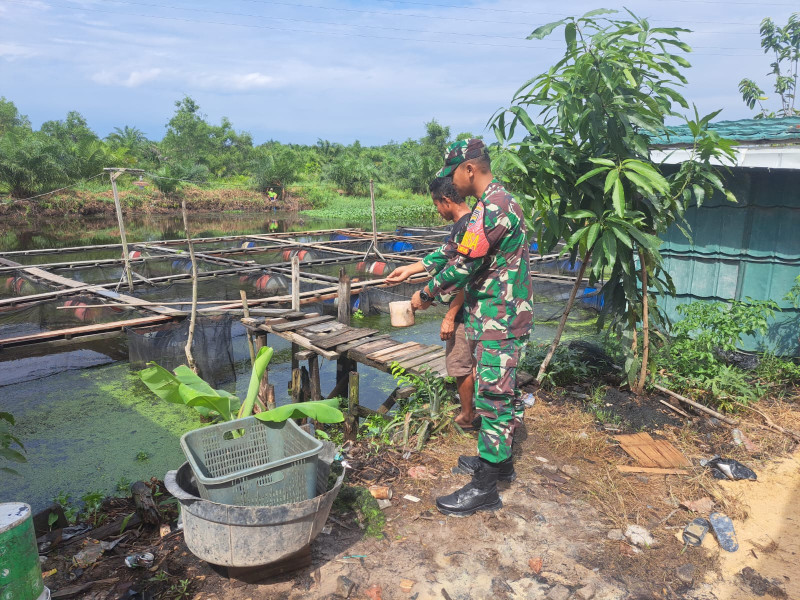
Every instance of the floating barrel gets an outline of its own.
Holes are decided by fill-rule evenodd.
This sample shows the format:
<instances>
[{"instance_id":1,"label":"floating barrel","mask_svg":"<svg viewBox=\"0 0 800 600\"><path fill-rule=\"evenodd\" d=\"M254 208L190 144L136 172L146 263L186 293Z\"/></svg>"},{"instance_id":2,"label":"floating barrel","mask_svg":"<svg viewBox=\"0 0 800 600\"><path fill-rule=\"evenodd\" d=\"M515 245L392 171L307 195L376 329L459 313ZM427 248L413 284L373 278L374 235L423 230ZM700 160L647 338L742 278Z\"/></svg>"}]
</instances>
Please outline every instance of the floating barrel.
<instances>
[{"instance_id":1,"label":"floating barrel","mask_svg":"<svg viewBox=\"0 0 800 600\"><path fill-rule=\"evenodd\" d=\"M244 249L249 248L253 248L256 246L255 242L251 241L246 241L241 244L240 248Z\"/></svg>"},{"instance_id":2,"label":"floating barrel","mask_svg":"<svg viewBox=\"0 0 800 600\"><path fill-rule=\"evenodd\" d=\"M15 277L6 278L5 284L5 288L10 294L23 296L35 294L36 290L33 285L33 284L23 277L19 276Z\"/></svg>"},{"instance_id":3,"label":"floating barrel","mask_svg":"<svg viewBox=\"0 0 800 600\"><path fill-rule=\"evenodd\" d=\"M563 272L576 273L580 270L582 263L581 259L577 259L573 262L569 259L567 259L558 263L558 269Z\"/></svg>"},{"instance_id":4,"label":"floating barrel","mask_svg":"<svg viewBox=\"0 0 800 600\"><path fill-rule=\"evenodd\" d=\"M70 307L75 309L74 313L77 319L83 322L90 321L96 316L97 312L95 309L88 309L86 302L76 299L74 300L69 300L64 303L64 307Z\"/></svg>"},{"instance_id":5,"label":"floating barrel","mask_svg":"<svg viewBox=\"0 0 800 600\"><path fill-rule=\"evenodd\" d=\"M334 233L329 236L330 241L342 241L355 239L351 237L343 234L341 234Z\"/></svg>"},{"instance_id":6,"label":"floating barrel","mask_svg":"<svg viewBox=\"0 0 800 600\"><path fill-rule=\"evenodd\" d=\"M407 252L415 249L413 245L409 242L397 241L392 242L388 242L383 245L386 251L401 253L399 252Z\"/></svg>"},{"instance_id":7,"label":"floating barrel","mask_svg":"<svg viewBox=\"0 0 800 600\"><path fill-rule=\"evenodd\" d=\"M0 503L0 598L18 600L42 600L50 597L50 592L43 584L43 582L30 505L18 502Z\"/></svg>"},{"instance_id":8,"label":"floating barrel","mask_svg":"<svg viewBox=\"0 0 800 600\"><path fill-rule=\"evenodd\" d=\"M192 268L191 261L190 259L177 259L172 262L172 269L176 271L181 271L190 272Z\"/></svg>"},{"instance_id":9,"label":"floating barrel","mask_svg":"<svg viewBox=\"0 0 800 600\"><path fill-rule=\"evenodd\" d=\"M262 293L272 295L285 292L288 288L288 284L286 279L279 275L265 274L260 276L256 279L254 284L257 290Z\"/></svg>"},{"instance_id":10,"label":"floating barrel","mask_svg":"<svg viewBox=\"0 0 800 600\"><path fill-rule=\"evenodd\" d=\"M129 252L129 259L136 259L141 257L141 252L137 250L133 250Z\"/></svg>"},{"instance_id":11,"label":"floating barrel","mask_svg":"<svg viewBox=\"0 0 800 600\"><path fill-rule=\"evenodd\" d=\"M296 256L299 258L300 262L317 260L316 254L312 251L303 249L304 250L283 250L282 255L283 261L289 262L292 257Z\"/></svg>"},{"instance_id":12,"label":"floating barrel","mask_svg":"<svg viewBox=\"0 0 800 600\"><path fill-rule=\"evenodd\" d=\"M602 290L592 287L586 287L579 298L582 303L590 306L601 311L604 306L604 296Z\"/></svg>"},{"instance_id":13,"label":"floating barrel","mask_svg":"<svg viewBox=\"0 0 800 600\"><path fill-rule=\"evenodd\" d=\"M389 263L381 261L361 261L357 263L356 268L357 272L362 273L366 273L377 276L385 276L392 272L397 267L393 263Z\"/></svg>"},{"instance_id":14,"label":"floating barrel","mask_svg":"<svg viewBox=\"0 0 800 600\"><path fill-rule=\"evenodd\" d=\"M538 244L536 241L532 241L530 245L530 251L533 252L538 252L539 249Z\"/></svg>"}]
</instances>

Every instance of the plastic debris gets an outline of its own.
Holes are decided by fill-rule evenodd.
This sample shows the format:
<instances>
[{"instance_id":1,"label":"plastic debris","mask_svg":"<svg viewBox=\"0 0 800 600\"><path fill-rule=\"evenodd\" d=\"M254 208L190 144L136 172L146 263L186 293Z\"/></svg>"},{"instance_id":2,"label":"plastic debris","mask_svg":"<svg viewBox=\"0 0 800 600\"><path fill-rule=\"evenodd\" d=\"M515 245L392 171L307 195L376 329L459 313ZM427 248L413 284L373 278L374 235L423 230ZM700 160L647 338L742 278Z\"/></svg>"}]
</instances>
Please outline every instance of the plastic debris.
<instances>
[{"instance_id":1,"label":"plastic debris","mask_svg":"<svg viewBox=\"0 0 800 600\"><path fill-rule=\"evenodd\" d=\"M410 593L417 581L410 579L401 579L399 586L401 591L405 593Z\"/></svg>"},{"instance_id":2,"label":"plastic debris","mask_svg":"<svg viewBox=\"0 0 800 600\"><path fill-rule=\"evenodd\" d=\"M421 501L420 498L407 494L403 496L403 498L409 501L414 502L416 503Z\"/></svg>"},{"instance_id":3,"label":"plastic debris","mask_svg":"<svg viewBox=\"0 0 800 600\"><path fill-rule=\"evenodd\" d=\"M713 509L715 502L709 497L704 497L697 500L688 501L684 500L680 501L680 505L695 513L704 514L710 513Z\"/></svg>"},{"instance_id":4,"label":"plastic debris","mask_svg":"<svg viewBox=\"0 0 800 600\"><path fill-rule=\"evenodd\" d=\"M152 553L147 552L143 553L138 553L130 555L125 558L125 563L128 568L143 568L148 569L153 566L154 556Z\"/></svg>"},{"instance_id":5,"label":"plastic debris","mask_svg":"<svg viewBox=\"0 0 800 600\"><path fill-rule=\"evenodd\" d=\"M378 499L377 501L379 509L383 510L392 506L391 501L387 499Z\"/></svg>"},{"instance_id":6,"label":"plastic debris","mask_svg":"<svg viewBox=\"0 0 800 600\"><path fill-rule=\"evenodd\" d=\"M525 406L529 408L530 407L534 406L536 398L534 394L532 393L528 393L522 397L522 400Z\"/></svg>"},{"instance_id":7,"label":"plastic debris","mask_svg":"<svg viewBox=\"0 0 800 600\"><path fill-rule=\"evenodd\" d=\"M701 466L709 467L712 471L712 475L717 479L740 480L756 480L757 476L754 471L737 461L733 459L715 456L710 459L700 461Z\"/></svg>"},{"instance_id":8,"label":"plastic debris","mask_svg":"<svg viewBox=\"0 0 800 600\"><path fill-rule=\"evenodd\" d=\"M73 556L73 564L80 568L87 568L96 562L103 553L104 549L100 542L90 538L84 541L84 549L83 549Z\"/></svg>"},{"instance_id":9,"label":"plastic debris","mask_svg":"<svg viewBox=\"0 0 800 600\"><path fill-rule=\"evenodd\" d=\"M652 547L655 545L655 541L649 531L643 527L638 525L629 525L625 532L625 537L629 539L632 544L642 547Z\"/></svg>"},{"instance_id":10,"label":"plastic debris","mask_svg":"<svg viewBox=\"0 0 800 600\"><path fill-rule=\"evenodd\" d=\"M540 557L537 557L529 559L528 564L530 568L534 573L538 575L541 571L543 566L543 559Z\"/></svg>"},{"instance_id":11,"label":"plastic debris","mask_svg":"<svg viewBox=\"0 0 800 600\"><path fill-rule=\"evenodd\" d=\"M371 600L382 600L382 591L381 587L377 585L374 585L364 591L365 596Z\"/></svg>"},{"instance_id":12,"label":"plastic debris","mask_svg":"<svg viewBox=\"0 0 800 600\"><path fill-rule=\"evenodd\" d=\"M336 595L345 598L349 598L356 586L355 582L345 576L339 576L337 580L337 584Z\"/></svg>"},{"instance_id":13,"label":"plastic debris","mask_svg":"<svg viewBox=\"0 0 800 600\"><path fill-rule=\"evenodd\" d=\"M332 526L330 525L326 525L322 528L321 533L325 535L330 535L332 532Z\"/></svg>"}]
</instances>

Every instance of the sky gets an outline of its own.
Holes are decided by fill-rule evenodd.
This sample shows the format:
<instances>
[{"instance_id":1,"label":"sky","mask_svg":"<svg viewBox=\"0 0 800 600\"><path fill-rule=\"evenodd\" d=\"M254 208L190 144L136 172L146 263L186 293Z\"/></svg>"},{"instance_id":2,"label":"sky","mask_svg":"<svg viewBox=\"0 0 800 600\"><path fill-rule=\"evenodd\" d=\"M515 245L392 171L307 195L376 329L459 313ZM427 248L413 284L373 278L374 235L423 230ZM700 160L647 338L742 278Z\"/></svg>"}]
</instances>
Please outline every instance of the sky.
<instances>
[{"instance_id":1,"label":"sky","mask_svg":"<svg viewBox=\"0 0 800 600\"><path fill-rule=\"evenodd\" d=\"M137 127L151 139L161 139L179 98L192 96L212 124L227 116L237 130L251 132L256 144L272 139L287 143L315 144L319 138L350 145L355 139L368 146L424 136L424 123L434 118L456 134L464 131L486 135L486 123L499 108L508 106L517 88L555 63L564 51L563 28L541 41L526 41L526 36L539 25L598 8L628 9L658 26L675 26L693 29L682 38L693 47L685 97L703 113L724 109L718 119L746 118L753 114L741 100L737 87L742 77L751 77L769 90L769 58L762 53L758 31L760 20L768 15L782 26L798 6L797 1L671 0L586 1L500 0L471 1L305 0L0 0L0 95L14 102L36 128L49 119L63 119L68 111L78 110L101 137L124 125Z\"/></svg>"}]
</instances>

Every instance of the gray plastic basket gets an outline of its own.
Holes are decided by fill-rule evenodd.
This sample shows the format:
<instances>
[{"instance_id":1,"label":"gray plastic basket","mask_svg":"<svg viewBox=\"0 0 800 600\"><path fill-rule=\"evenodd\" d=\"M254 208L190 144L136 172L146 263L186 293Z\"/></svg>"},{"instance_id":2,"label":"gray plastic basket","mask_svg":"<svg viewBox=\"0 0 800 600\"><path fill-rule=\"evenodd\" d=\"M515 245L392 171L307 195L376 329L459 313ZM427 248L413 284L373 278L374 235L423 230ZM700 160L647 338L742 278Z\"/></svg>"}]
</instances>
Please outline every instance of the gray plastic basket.
<instances>
[{"instance_id":1,"label":"gray plastic basket","mask_svg":"<svg viewBox=\"0 0 800 600\"><path fill-rule=\"evenodd\" d=\"M252 417L200 428L184 434L181 439L181 446L195 476L201 498L223 504L242 506L275 506L307 500L316 496L317 457L322 447L322 442L309 435L290 419L282 423L263 422ZM243 430L244 434L238 438L231 437L234 430Z\"/></svg>"}]
</instances>

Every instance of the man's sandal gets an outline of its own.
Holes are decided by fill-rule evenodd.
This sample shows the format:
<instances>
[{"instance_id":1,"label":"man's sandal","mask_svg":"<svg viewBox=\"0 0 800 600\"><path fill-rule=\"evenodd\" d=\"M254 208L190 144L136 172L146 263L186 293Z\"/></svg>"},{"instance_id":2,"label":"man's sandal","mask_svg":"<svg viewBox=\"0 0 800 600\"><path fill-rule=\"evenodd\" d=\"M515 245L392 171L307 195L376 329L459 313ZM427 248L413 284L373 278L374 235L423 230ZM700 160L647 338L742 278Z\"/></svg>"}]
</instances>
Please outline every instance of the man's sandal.
<instances>
[{"instance_id":1,"label":"man's sandal","mask_svg":"<svg viewBox=\"0 0 800 600\"><path fill-rule=\"evenodd\" d=\"M697 517L684 528L683 535L683 541L687 544L694 546L700 546L705 536L709 530L709 523L705 518Z\"/></svg>"}]
</instances>

